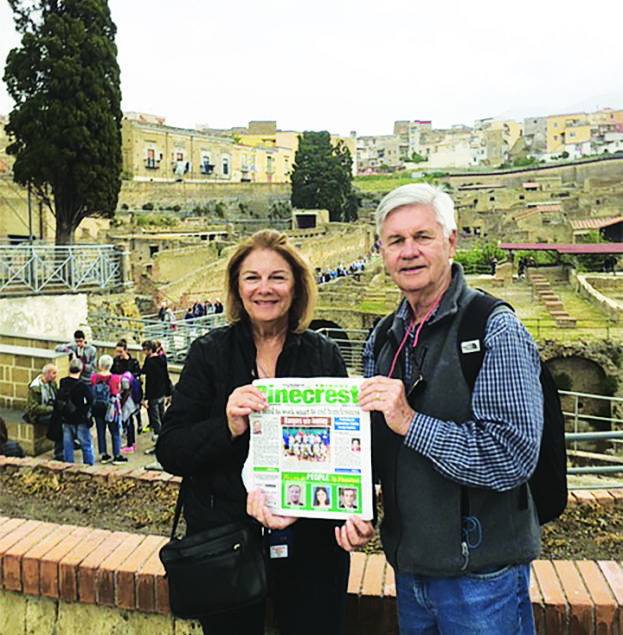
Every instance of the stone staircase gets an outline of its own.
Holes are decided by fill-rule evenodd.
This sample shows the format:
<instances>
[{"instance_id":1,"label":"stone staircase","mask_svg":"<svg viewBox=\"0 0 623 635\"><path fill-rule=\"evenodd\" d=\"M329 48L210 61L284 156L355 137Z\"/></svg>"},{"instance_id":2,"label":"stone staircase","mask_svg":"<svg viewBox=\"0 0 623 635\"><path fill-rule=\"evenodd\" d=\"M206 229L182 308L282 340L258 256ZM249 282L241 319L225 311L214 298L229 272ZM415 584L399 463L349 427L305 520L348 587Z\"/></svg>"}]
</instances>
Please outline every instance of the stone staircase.
<instances>
[{"instance_id":1,"label":"stone staircase","mask_svg":"<svg viewBox=\"0 0 623 635\"><path fill-rule=\"evenodd\" d=\"M529 280L531 284L533 292L533 297L538 297L541 302L545 305L546 309L555 322L557 328L576 328L577 324L577 319L569 314L564 308L563 302L555 292L549 280L545 277L537 273L529 272Z\"/></svg>"}]
</instances>

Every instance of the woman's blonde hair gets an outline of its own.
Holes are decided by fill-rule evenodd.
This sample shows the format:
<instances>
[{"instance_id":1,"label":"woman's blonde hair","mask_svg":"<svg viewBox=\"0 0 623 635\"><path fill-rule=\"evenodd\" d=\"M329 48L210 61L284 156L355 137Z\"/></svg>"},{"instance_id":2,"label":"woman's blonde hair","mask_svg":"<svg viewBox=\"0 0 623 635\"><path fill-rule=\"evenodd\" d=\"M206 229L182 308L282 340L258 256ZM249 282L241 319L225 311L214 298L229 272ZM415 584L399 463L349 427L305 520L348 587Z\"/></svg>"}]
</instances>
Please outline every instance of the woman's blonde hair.
<instances>
[{"instance_id":1,"label":"woman's blonde hair","mask_svg":"<svg viewBox=\"0 0 623 635\"><path fill-rule=\"evenodd\" d=\"M296 333L301 333L306 330L312 318L317 294L316 285L309 266L289 241L285 234L274 230L262 230L255 233L240 244L228 262L226 270L226 315L229 322L238 322L247 316L239 292L239 276L242 263L253 250L271 250L278 254L288 262L292 270L294 278L294 297L289 312L289 329Z\"/></svg>"}]
</instances>

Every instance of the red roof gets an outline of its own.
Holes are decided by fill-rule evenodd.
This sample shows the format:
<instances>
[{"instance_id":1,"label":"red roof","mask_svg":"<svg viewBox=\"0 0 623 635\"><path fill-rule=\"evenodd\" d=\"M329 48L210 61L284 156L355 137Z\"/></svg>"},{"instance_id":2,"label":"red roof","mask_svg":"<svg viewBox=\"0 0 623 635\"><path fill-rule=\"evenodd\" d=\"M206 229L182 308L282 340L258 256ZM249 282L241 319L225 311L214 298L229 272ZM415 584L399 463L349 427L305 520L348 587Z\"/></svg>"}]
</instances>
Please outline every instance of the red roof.
<instances>
[{"instance_id":1,"label":"red roof","mask_svg":"<svg viewBox=\"0 0 623 635\"><path fill-rule=\"evenodd\" d=\"M575 244L537 243L500 243L499 248L503 250L512 251L524 250L527 251L537 251L542 250L555 251L562 254L623 254L623 243Z\"/></svg>"},{"instance_id":2,"label":"red roof","mask_svg":"<svg viewBox=\"0 0 623 635\"><path fill-rule=\"evenodd\" d=\"M571 226L573 230L598 229L616 224L623 221L623 216L614 217L590 218L574 220L571 221Z\"/></svg>"}]
</instances>

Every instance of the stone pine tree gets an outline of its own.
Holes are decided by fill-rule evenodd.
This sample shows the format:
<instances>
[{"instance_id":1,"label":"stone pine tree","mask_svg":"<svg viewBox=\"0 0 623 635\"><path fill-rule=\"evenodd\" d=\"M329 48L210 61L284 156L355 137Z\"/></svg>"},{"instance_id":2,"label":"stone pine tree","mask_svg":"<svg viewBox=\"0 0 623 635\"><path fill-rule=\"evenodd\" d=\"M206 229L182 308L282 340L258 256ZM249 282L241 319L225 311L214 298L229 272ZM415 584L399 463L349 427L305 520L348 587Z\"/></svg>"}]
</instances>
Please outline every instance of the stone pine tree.
<instances>
[{"instance_id":1,"label":"stone pine tree","mask_svg":"<svg viewBox=\"0 0 623 635\"><path fill-rule=\"evenodd\" d=\"M352 160L349 149L341 142L333 147L330 134L325 131L318 132L307 131L300 136L291 178L291 202L293 207L305 209L328 209L332 221L348 221L357 219L358 202L352 187Z\"/></svg>"},{"instance_id":2,"label":"stone pine tree","mask_svg":"<svg viewBox=\"0 0 623 635\"><path fill-rule=\"evenodd\" d=\"M12 140L6 151L16 157L13 169L14 180L21 185L31 187L56 217L56 245L72 244L74 232L83 218L91 216L111 217L116 207L121 183L121 107L120 76L115 41L116 27L112 20L107 0L8 0L13 11L16 28L22 36L21 45L10 51L6 61L4 80L16 105L9 115L6 131Z\"/></svg>"}]
</instances>

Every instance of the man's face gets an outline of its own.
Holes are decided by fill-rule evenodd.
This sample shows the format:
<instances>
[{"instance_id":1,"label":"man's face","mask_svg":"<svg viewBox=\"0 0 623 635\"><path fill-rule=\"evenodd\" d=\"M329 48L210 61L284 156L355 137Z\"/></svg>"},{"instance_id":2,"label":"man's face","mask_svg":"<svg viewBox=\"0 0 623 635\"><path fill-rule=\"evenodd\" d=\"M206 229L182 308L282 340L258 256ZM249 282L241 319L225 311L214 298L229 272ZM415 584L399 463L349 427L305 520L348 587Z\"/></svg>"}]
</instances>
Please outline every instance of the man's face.
<instances>
[{"instance_id":1,"label":"man's face","mask_svg":"<svg viewBox=\"0 0 623 635\"><path fill-rule=\"evenodd\" d=\"M435 213L431 205L407 205L394 210L386 217L381 238L382 252L385 266L394 282L408 299L428 296L435 297L442 291L450 278L450 260L456 252L456 231L448 238L444 237L441 225L437 222Z\"/></svg>"},{"instance_id":2,"label":"man's face","mask_svg":"<svg viewBox=\"0 0 623 635\"><path fill-rule=\"evenodd\" d=\"M78 348L83 348L85 345L85 339L83 338L75 338L75 344L76 344Z\"/></svg>"},{"instance_id":3,"label":"man's face","mask_svg":"<svg viewBox=\"0 0 623 635\"><path fill-rule=\"evenodd\" d=\"M289 494L290 502L293 504L298 504L300 500L300 489L298 486L294 486L289 488Z\"/></svg>"},{"instance_id":4,"label":"man's face","mask_svg":"<svg viewBox=\"0 0 623 635\"><path fill-rule=\"evenodd\" d=\"M355 491L352 489L345 489L342 494L342 498L343 504L345 508L351 508L355 507Z\"/></svg>"},{"instance_id":5,"label":"man's face","mask_svg":"<svg viewBox=\"0 0 623 635\"><path fill-rule=\"evenodd\" d=\"M57 373L57 369L55 368L51 368L53 369L50 369L46 372L42 374L43 381L46 383L49 383L55 380Z\"/></svg>"}]
</instances>

